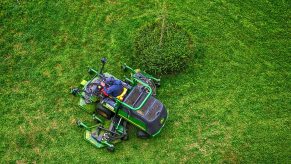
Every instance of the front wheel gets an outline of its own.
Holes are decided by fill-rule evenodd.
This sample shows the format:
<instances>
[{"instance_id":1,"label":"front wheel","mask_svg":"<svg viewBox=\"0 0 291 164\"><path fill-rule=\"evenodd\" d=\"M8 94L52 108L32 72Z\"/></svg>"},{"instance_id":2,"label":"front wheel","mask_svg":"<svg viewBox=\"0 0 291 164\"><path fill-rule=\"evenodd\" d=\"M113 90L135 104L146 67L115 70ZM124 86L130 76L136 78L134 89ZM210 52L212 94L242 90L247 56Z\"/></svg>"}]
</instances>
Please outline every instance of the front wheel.
<instances>
[{"instance_id":1,"label":"front wheel","mask_svg":"<svg viewBox=\"0 0 291 164\"><path fill-rule=\"evenodd\" d=\"M107 149L109 152L114 152L115 151L115 147L113 146L108 146Z\"/></svg>"},{"instance_id":2,"label":"front wheel","mask_svg":"<svg viewBox=\"0 0 291 164\"><path fill-rule=\"evenodd\" d=\"M79 92L79 89L78 88L75 88L71 89L70 93L75 96L77 96Z\"/></svg>"}]
</instances>

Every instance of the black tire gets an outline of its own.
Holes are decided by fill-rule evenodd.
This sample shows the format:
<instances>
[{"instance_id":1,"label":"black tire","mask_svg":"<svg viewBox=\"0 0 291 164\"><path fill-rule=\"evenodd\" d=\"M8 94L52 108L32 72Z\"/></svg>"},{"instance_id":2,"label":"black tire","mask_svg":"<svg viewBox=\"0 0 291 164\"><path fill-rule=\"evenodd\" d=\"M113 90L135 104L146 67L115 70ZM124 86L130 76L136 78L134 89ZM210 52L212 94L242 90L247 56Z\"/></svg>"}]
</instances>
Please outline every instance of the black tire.
<instances>
[{"instance_id":1,"label":"black tire","mask_svg":"<svg viewBox=\"0 0 291 164\"><path fill-rule=\"evenodd\" d=\"M107 149L109 152L114 152L115 151L115 147L113 145L112 147L108 146Z\"/></svg>"},{"instance_id":2,"label":"black tire","mask_svg":"<svg viewBox=\"0 0 291 164\"><path fill-rule=\"evenodd\" d=\"M151 136L147 133L141 130L140 130L138 131L137 132L137 137L143 139L151 138L149 137Z\"/></svg>"},{"instance_id":3,"label":"black tire","mask_svg":"<svg viewBox=\"0 0 291 164\"><path fill-rule=\"evenodd\" d=\"M128 132L127 123L125 120L122 120L122 124L124 129L123 135L125 136L121 137L121 140L125 141L129 139L129 136L127 130Z\"/></svg>"},{"instance_id":4,"label":"black tire","mask_svg":"<svg viewBox=\"0 0 291 164\"><path fill-rule=\"evenodd\" d=\"M74 88L70 90L72 91L70 93L75 96L77 96L77 95L79 91L79 89L78 88Z\"/></svg>"},{"instance_id":5,"label":"black tire","mask_svg":"<svg viewBox=\"0 0 291 164\"><path fill-rule=\"evenodd\" d=\"M143 77L145 78L141 78L141 80L150 86L152 90L152 95L155 96L156 94L156 86L154 82L150 79Z\"/></svg>"},{"instance_id":6,"label":"black tire","mask_svg":"<svg viewBox=\"0 0 291 164\"><path fill-rule=\"evenodd\" d=\"M121 136L121 140L126 141L129 139L128 134L124 135L122 138Z\"/></svg>"},{"instance_id":7,"label":"black tire","mask_svg":"<svg viewBox=\"0 0 291 164\"><path fill-rule=\"evenodd\" d=\"M76 120L76 123L78 127L81 127L81 121L80 120Z\"/></svg>"},{"instance_id":8,"label":"black tire","mask_svg":"<svg viewBox=\"0 0 291 164\"><path fill-rule=\"evenodd\" d=\"M156 82L155 84L158 89L161 85L160 82Z\"/></svg>"},{"instance_id":9,"label":"black tire","mask_svg":"<svg viewBox=\"0 0 291 164\"><path fill-rule=\"evenodd\" d=\"M90 69L89 67L88 72L91 76L92 74L93 76L94 72L91 67Z\"/></svg>"},{"instance_id":10,"label":"black tire","mask_svg":"<svg viewBox=\"0 0 291 164\"><path fill-rule=\"evenodd\" d=\"M96 112L100 115L109 120L111 119L114 114L114 113L104 107L99 103L100 104L97 104Z\"/></svg>"}]
</instances>

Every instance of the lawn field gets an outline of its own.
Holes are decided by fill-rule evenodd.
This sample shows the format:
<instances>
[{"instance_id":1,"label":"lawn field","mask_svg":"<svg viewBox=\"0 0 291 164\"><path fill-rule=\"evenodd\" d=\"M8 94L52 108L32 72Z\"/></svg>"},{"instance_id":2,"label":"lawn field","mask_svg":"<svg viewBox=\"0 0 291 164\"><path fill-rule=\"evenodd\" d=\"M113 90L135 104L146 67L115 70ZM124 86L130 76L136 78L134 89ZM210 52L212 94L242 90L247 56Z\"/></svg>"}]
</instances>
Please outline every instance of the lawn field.
<instances>
[{"instance_id":1,"label":"lawn field","mask_svg":"<svg viewBox=\"0 0 291 164\"><path fill-rule=\"evenodd\" d=\"M116 0L44 1L1 0L0 5L0 85L0 124L0 163L77 163L81 162L88 163L232 163L290 163L291 151L290 122L291 99L290 88L291 67L290 42L290 0L176 0L162 1L128 0L120 1ZM120 65L124 62L130 64L134 46L134 40L138 30L146 24L153 22L164 16L166 20L171 20L188 32L195 43L195 53L186 70L176 74L162 76L162 84L158 91L158 97L165 105L169 112L169 118L161 134L152 139L142 140L135 136L136 129L131 128L128 141L117 144L115 153L110 153L105 149L97 149L83 140L83 130L74 125L77 118L90 121L89 117L77 108L78 99L69 94L70 88L79 84L82 79L88 78L87 66L98 68L100 64L100 58L104 56L109 59L105 70L121 78L125 75L120 71Z\"/></svg>"}]
</instances>

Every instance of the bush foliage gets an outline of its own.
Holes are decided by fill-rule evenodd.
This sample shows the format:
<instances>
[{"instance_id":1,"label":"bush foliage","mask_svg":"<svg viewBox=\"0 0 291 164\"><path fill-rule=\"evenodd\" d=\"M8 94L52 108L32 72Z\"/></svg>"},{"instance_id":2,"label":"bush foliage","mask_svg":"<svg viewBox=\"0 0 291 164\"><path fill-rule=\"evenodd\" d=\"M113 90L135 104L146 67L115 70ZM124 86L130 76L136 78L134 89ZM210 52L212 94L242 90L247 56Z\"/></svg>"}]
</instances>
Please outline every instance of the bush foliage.
<instances>
[{"instance_id":1,"label":"bush foliage","mask_svg":"<svg viewBox=\"0 0 291 164\"><path fill-rule=\"evenodd\" d=\"M134 65L150 73L157 74L170 74L177 73L183 70L187 67L187 63L192 59L194 47L192 38L188 33L176 24L171 22L168 22L164 20L159 20L153 23L143 26L138 32L136 36L134 46L133 60L133 65Z\"/></svg>"}]
</instances>

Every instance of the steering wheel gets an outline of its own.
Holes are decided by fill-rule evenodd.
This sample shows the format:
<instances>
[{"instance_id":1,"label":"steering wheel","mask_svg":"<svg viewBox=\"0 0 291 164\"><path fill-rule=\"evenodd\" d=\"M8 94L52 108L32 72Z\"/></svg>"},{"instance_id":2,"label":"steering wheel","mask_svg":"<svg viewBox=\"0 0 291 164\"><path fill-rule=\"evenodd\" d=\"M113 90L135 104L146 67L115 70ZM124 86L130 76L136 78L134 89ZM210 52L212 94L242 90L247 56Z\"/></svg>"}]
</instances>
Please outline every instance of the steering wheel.
<instances>
[{"instance_id":1,"label":"steering wheel","mask_svg":"<svg viewBox=\"0 0 291 164\"><path fill-rule=\"evenodd\" d=\"M88 96L98 95L100 91L99 87L102 86L98 83L91 83L87 85L85 89L86 94L90 95Z\"/></svg>"}]
</instances>

